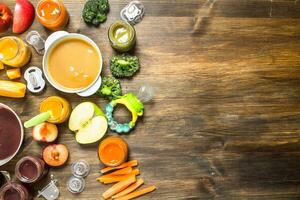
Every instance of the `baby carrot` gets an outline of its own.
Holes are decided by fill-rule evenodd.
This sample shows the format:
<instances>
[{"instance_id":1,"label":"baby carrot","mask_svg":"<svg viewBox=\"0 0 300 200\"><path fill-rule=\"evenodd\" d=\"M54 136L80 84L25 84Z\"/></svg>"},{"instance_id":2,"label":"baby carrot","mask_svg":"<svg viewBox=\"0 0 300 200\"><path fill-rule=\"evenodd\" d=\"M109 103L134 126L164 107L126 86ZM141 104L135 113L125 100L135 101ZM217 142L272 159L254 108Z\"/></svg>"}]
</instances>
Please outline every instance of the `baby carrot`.
<instances>
[{"instance_id":1,"label":"baby carrot","mask_svg":"<svg viewBox=\"0 0 300 200\"><path fill-rule=\"evenodd\" d=\"M116 200L129 200L143 195L151 192L155 190L156 188L155 186L152 186L139 190L136 191L131 193L119 198L114 199Z\"/></svg>"},{"instance_id":2,"label":"baby carrot","mask_svg":"<svg viewBox=\"0 0 300 200\"><path fill-rule=\"evenodd\" d=\"M138 164L137 160L133 160L129 161L118 166L114 167L108 167L101 169L100 173L101 172L102 173L106 173L113 170L117 169L121 169L127 167L133 167L138 165Z\"/></svg>"},{"instance_id":3,"label":"baby carrot","mask_svg":"<svg viewBox=\"0 0 300 200\"><path fill-rule=\"evenodd\" d=\"M129 178L119 182L115 184L103 193L102 196L105 199L107 199L128 187L128 186L132 184L136 181L136 177L134 176L130 176Z\"/></svg>"},{"instance_id":4,"label":"baby carrot","mask_svg":"<svg viewBox=\"0 0 300 200\"><path fill-rule=\"evenodd\" d=\"M111 197L113 198L113 199L124 196L130 193L131 192L132 192L142 185L144 182L144 180L142 179L138 179L137 181L124 190L117 194Z\"/></svg>"}]
</instances>

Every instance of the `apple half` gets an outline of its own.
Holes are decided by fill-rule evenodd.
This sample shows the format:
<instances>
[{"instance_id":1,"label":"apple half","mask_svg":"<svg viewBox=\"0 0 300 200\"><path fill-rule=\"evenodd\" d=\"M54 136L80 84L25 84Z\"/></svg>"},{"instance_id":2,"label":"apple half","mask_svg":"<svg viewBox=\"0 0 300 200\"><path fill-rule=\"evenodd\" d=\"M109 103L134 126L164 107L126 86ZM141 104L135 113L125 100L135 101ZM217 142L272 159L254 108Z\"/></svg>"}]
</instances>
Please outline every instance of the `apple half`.
<instances>
[{"instance_id":1,"label":"apple half","mask_svg":"<svg viewBox=\"0 0 300 200\"><path fill-rule=\"evenodd\" d=\"M69 123L69 129L72 131L76 132L76 136L75 137L77 142L81 144L89 144L94 143L101 139L105 134L108 126L106 118L104 114L98 106L91 102L83 102L76 106L73 110L70 116Z\"/></svg>"}]
</instances>

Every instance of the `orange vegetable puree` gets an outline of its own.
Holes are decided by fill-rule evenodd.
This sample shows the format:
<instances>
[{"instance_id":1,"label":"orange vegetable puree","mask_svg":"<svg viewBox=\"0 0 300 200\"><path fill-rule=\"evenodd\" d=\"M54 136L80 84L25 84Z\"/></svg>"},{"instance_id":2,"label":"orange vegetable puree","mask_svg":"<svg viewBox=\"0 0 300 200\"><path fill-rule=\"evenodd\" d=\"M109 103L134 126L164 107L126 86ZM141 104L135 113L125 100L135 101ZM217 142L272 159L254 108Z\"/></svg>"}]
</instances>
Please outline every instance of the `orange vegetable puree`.
<instances>
[{"instance_id":1,"label":"orange vegetable puree","mask_svg":"<svg viewBox=\"0 0 300 200\"><path fill-rule=\"evenodd\" d=\"M0 40L0 58L1 62L12 67L21 67L27 64L30 59L31 55L31 52L29 48L25 42L21 39L13 36L5 36L7 37L2 37Z\"/></svg>"},{"instance_id":2,"label":"orange vegetable puree","mask_svg":"<svg viewBox=\"0 0 300 200\"><path fill-rule=\"evenodd\" d=\"M68 102L63 98L56 96L52 96L47 98L43 101L42 102L40 106L40 112L44 112L51 111L51 117L46 121L53 123L62 123L68 119L70 112L70 106Z\"/></svg>"},{"instance_id":3,"label":"orange vegetable puree","mask_svg":"<svg viewBox=\"0 0 300 200\"><path fill-rule=\"evenodd\" d=\"M9 38L2 40L0 43L0 58L9 59L11 59L17 55L18 51L18 45L16 41L11 38Z\"/></svg>"},{"instance_id":4,"label":"orange vegetable puree","mask_svg":"<svg viewBox=\"0 0 300 200\"><path fill-rule=\"evenodd\" d=\"M40 15L42 17L50 22L52 21L53 23L58 18L60 14L60 10L59 6L56 2L52 1L45 1L41 3L38 8L38 12Z\"/></svg>"},{"instance_id":5,"label":"orange vegetable puree","mask_svg":"<svg viewBox=\"0 0 300 200\"><path fill-rule=\"evenodd\" d=\"M36 9L37 15L37 17L40 23L46 27L51 30L59 30L63 28L67 23L69 18L68 13L62 1L58 0L40 0L38 4Z\"/></svg>"},{"instance_id":6,"label":"orange vegetable puree","mask_svg":"<svg viewBox=\"0 0 300 200\"><path fill-rule=\"evenodd\" d=\"M114 136L111 136L102 141L99 147L99 152L98 150L99 157L103 164L107 166L117 166L123 163L127 160L128 148L126 143L122 138Z\"/></svg>"},{"instance_id":7,"label":"orange vegetable puree","mask_svg":"<svg viewBox=\"0 0 300 200\"><path fill-rule=\"evenodd\" d=\"M100 69L100 65L101 59L95 48L92 45L81 39L75 38L70 38L64 40L55 46L50 53L48 61L48 67L51 77L59 84L66 88L73 89L82 89L92 84L95 79L96 79Z\"/></svg>"}]
</instances>

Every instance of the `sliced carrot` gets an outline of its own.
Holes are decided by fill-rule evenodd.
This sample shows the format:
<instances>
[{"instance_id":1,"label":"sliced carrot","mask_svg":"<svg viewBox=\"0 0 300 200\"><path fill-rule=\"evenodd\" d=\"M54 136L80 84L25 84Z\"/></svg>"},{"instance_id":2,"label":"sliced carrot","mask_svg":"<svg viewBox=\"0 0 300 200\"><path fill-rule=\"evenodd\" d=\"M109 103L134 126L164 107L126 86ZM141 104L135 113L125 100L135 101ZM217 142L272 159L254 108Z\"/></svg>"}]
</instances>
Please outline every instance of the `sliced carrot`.
<instances>
[{"instance_id":1,"label":"sliced carrot","mask_svg":"<svg viewBox=\"0 0 300 200\"><path fill-rule=\"evenodd\" d=\"M0 70L4 69L4 65L1 61L0 64Z\"/></svg>"},{"instance_id":2,"label":"sliced carrot","mask_svg":"<svg viewBox=\"0 0 300 200\"><path fill-rule=\"evenodd\" d=\"M10 69L6 70L6 73L9 79L13 79L20 78L21 77L21 73L20 68L13 68L15 69Z\"/></svg>"},{"instance_id":3,"label":"sliced carrot","mask_svg":"<svg viewBox=\"0 0 300 200\"><path fill-rule=\"evenodd\" d=\"M124 196L130 193L131 192L132 192L142 185L144 182L144 180L142 179L138 179L137 181L124 190L113 196L112 197L113 199Z\"/></svg>"},{"instance_id":4,"label":"sliced carrot","mask_svg":"<svg viewBox=\"0 0 300 200\"><path fill-rule=\"evenodd\" d=\"M129 174L132 172L132 167L125 167L125 168L117 170L109 174L110 175L114 175L112 176L116 175L120 175Z\"/></svg>"},{"instance_id":5,"label":"sliced carrot","mask_svg":"<svg viewBox=\"0 0 300 200\"><path fill-rule=\"evenodd\" d=\"M129 178L124 180L125 181L121 181L115 184L103 193L102 196L105 199L107 199L128 187L130 185L134 183L135 181L136 183L136 177L134 176L130 176Z\"/></svg>"},{"instance_id":6,"label":"sliced carrot","mask_svg":"<svg viewBox=\"0 0 300 200\"><path fill-rule=\"evenodd\" d=\"M156 188L155 186L152 186L139 190L136 191L128 194L122 197L114 199L117 200L129 200L143 195L151 192L155 190Z\"/></svg>"},{"instance_id":7,"label":"sliced carrot","mask_svg":"<svg viewBox=\"0 0 300 200\"><path fill-rule=\"evenodd\" d=\"M113 170L117 169L121 169L127 167L133 167L138 165L138 164L137 160L133 160L129 161L118 166L114 167L108 167L101 169L100 173L101 172L102 173L106 173Z\"/></svg>"},{"instance_id":8,"label":"sliced carrot","mask_svg":"<svg viewBox=\"0 0 300 200\"><path fill-rule=\"evenodd\" d=\"M122 181L127 179L131 176L135 176L140 174L140 170L138 169L134 169L130 174L122 175L116 175L114 176L109 174L101 176L102 177L97 178L97 181L101 182L105 184L106 184Z\"/></svg>"}]
</instances>

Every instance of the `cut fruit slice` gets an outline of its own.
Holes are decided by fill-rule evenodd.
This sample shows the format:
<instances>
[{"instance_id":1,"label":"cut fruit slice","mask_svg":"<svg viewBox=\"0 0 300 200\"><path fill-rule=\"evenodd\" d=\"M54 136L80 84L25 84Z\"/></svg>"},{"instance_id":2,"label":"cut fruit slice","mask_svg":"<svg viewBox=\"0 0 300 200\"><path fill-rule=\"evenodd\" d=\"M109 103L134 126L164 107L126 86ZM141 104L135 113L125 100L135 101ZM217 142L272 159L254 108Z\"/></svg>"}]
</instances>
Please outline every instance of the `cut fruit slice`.
<instances>
[{"instance_id":1,"label":"cut fruit slice","mask_svg":"<svg viewBox=\"0 0 300 200\"><path fill-rule=\"evenodd\" d=\"M106 132L107 130L107 121L105 117L101 116L96 116L98 117L95 117L86 125L76 133L76 141L81 144L88 144L96 142L102 138Z\"/></svg>"},{"instance_id":2,"label":"cut fruit slice","mask_svg":"<svg viewBox=\"0 0 300 200\"><path fill-rule=\"evenodd\" d=\"M72 131L76 131L78 130L87 124L90 119L94 116L95 109L93 104L89 102L83 102L75 107L70 116L69 123L69 129Z\"/></svg>"},{"instance_id":3,"label":"cut fruit slice","mask_svg":"<svg viewBox=\"0 0 300 200\"><path fill-rule=\"evenodd\" d=\"M58 130L56 125L55 124L47 123L49 122L45 122L43 123L38 125L33 128L33 132L32 133L33 139L37 141L48 142L52 142L57 139L58 134Z\"/></svg>"}]
</instances>

